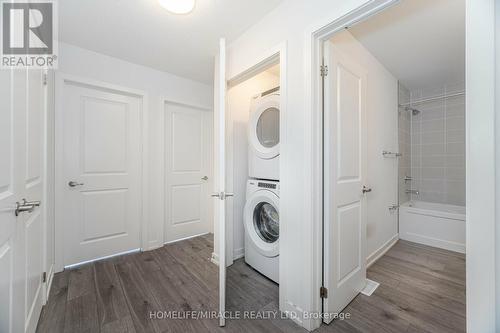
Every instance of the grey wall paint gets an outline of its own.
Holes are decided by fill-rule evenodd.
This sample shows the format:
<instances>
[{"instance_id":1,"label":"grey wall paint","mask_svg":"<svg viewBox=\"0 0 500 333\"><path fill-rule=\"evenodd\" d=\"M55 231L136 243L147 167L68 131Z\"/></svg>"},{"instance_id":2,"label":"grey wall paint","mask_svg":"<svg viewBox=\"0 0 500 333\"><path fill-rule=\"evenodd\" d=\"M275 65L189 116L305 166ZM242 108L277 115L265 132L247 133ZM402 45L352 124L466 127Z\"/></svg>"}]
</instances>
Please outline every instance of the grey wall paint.
<instances>
[{"instance_id":1,"label":"grey wall paint","mask_svg":"<svg viewBox=\"0 0 500 333\"><path fill-rule=\"evenodd\" d=\"M465 95L456 97L444 98L416 105L417 109L421 111L418 115L411 115L411 171L413 188L419 190L419 195L412 195L413 199L430 202L442 203L465 206ZM462 83L434 88L411 91L411 100L414 101L429 97L455 93L464 90Z\"/></svg>"}]
</instances>

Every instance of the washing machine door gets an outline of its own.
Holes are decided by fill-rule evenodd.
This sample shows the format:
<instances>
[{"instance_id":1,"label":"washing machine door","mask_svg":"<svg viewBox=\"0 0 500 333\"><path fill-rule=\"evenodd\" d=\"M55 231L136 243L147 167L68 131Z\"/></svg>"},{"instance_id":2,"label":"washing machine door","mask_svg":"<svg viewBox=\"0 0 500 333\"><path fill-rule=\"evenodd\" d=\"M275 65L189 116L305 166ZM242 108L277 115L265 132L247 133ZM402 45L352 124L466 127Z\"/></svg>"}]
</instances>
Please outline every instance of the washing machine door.
<instances>
[{"instance_id":1,"label":"washing machine door","mask_svg":"<svg viewBox=\"0 0 500 333\"><path fill-rule=\"evenodd\" d=\"M274 257L279 255L279 199L277 195L268 190L260 190L253 193L247 201L244 210L244 224L246 235L258 252L267 257Z\"/></svg>"},{"instance_id":2,"label":"washing machine door","mask_svg":"<svg viewBox=\"0 0 500 333\"><path fill-rule=\"evenodd\" d=\"M251 146L255 151L258 157L265 159L271 159L279 155L279 145L280 109L280 98L279 94L272 94L261 98L255 102L255 106L253 111L250 116L248 128L248 138Z\"/></svg>"}]
</instances>

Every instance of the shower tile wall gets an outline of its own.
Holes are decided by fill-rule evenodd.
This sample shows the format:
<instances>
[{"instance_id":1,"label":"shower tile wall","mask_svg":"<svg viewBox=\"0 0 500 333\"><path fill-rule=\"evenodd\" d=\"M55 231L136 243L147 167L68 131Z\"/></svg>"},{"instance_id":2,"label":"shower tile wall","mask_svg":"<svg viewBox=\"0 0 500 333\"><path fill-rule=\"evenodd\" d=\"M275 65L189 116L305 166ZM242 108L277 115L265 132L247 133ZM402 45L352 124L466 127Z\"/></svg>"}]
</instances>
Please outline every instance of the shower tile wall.
<instances>
[{"instance_id":1,"label":"shower tile wall","mask_svg":"<svg viewBox=\"0 0 500 333\"><path fill-rule=\"evenodd\" d=\"M411 119L411 165L412 187L420 192L418 196L412 194L412 199L431 202L459 205L465 205L465 96L461 96L442 99L415 105L417 109L421 111L418 115L409 115ZM461 83L457 85L449 85L436 88L411 91L411 102L424 98L461 92L465 89Z\"/></svg>"},{"instance_id":2,"label":"shower tile wall","mask_svg":"<svg viewBox=\"0 0 500 333\"><path fill-rule=\"evenodd\" d=\"M398 116L399 144L399 151L402 155L399 160L398 178L399 182L398 193L399 191L399 203L401 204L410 200L410 196L405 192L411 188L411 183L404 181L405 177L411 177L411 120L409 112L405 112L402 108L399 108ZM409 103L410 99L410 91L400 84L399 85L399 104Z\"/></svg>"}]
</instances>

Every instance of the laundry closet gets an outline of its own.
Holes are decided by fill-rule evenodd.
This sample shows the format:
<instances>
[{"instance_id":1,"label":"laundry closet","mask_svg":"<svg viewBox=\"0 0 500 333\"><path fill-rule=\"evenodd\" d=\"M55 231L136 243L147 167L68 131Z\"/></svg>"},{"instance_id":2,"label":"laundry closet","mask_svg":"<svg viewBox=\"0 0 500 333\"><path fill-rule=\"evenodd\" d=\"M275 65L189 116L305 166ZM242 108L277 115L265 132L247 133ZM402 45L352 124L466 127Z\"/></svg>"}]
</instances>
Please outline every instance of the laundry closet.
<instances>
[{"instance_id":1,"label":"laundry closet","mask_svg":"<svg viewBox=\"0 0 500 333\"><path fill-rule=\"evenodd\" d=\"M279 264L279 238L280 234L279 199L280 119L280 73L279 56L240 80L237 78L228 82L226 115L226 138L227 150L226 167L227 173L226 178L227 188L234 192L234 197L227 202L226 217L226 249L227 277L226 294L227 310L232 311L244 310L257 311L270 304L276 311L278 306ZM246 299L242 304L241 299Z\"/></svg>"}]
</instances>

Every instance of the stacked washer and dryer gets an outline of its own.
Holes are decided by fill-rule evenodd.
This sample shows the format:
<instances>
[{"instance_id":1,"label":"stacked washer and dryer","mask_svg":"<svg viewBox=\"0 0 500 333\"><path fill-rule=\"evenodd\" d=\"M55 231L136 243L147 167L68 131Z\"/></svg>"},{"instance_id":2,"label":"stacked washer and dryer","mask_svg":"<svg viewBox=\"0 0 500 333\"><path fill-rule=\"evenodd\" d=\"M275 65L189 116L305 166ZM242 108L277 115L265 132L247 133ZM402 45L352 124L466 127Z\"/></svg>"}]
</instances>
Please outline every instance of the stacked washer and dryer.
<instances>
[{"instance_id":1,"label":"stacked washer and dryer","mask_svg":"<svg viewBox=\"0 0 500 333\"><path fill-rule=\"evenodd\" d=\"M245 261L255 269L275 282L279 284L279 157L280 97L279 87L265 92L257 96L252 100L248 127L249 155L249 179L247 183L246 200L244 211L245 249Z\"/></svg>"}]
</instances>

